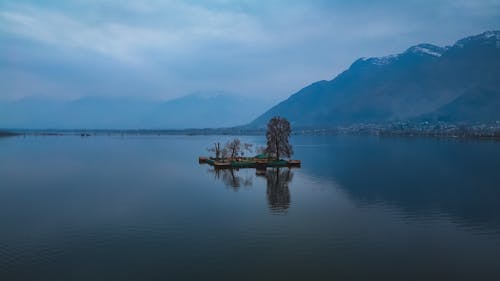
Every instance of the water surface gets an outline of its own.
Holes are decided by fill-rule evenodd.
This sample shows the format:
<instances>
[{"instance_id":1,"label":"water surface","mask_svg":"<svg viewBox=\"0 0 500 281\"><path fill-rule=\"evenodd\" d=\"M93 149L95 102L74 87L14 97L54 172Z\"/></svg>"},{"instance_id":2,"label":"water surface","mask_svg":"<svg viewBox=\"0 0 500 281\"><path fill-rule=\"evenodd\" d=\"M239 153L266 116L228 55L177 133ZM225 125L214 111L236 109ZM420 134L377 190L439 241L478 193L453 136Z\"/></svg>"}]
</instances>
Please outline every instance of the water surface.
<instances>
[{"instance_id":1,"label":"water surface","mask_svg":"<svg viewBox=\"0 0 500 281\"><path fill-rule=\"evenodd\" d=\"M209 166L197 164L197 159L215 141L228 141L229 136L95 136L89 137L61 136L31 137L0 138L0 280L334 280L500 280L500 172L500 143L490 142L409 138L345 137L293 137L295 157L304 163L300 169L286 169L215 171ZM244 141L263 145L263 137L243 137Z\"/></svg>"}]
</instances>

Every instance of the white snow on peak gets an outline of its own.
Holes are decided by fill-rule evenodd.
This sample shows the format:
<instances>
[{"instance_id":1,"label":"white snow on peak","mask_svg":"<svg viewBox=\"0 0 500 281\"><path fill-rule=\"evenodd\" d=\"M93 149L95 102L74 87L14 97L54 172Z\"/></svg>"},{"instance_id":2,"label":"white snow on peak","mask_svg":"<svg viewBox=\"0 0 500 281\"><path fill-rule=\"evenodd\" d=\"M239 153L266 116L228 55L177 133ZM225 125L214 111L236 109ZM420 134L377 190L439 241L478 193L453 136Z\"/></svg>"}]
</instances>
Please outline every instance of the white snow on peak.
<instances>
[{"instance_id":1,"label":"white snow on peak","mask_svg":"<svg viewBox=\"0 0 500 281\"><path fill-rule=\"evenodd\" d=\"M446 48L444 48L430 44L419 44L408 49L405 53L409 53L421 55L429 55L435 57L441 57L441 56L446 50Z\"/></svg>"},{"instance_id":2,"label":"white snow on peak","mask_svg":"<svg viewBox=\"0 0 500 281\"><path fill-rule=\"evenodd\" d=\"M463 48L467 43L477 41L486 41L484 40L491 42L493 38L494 42L495 41L497 49L500 45L499 46L500 36L500 31L487 31L483 33L478 35L467 37L463 39L457 41L454 46L458 47Z\"/></svg>"},{"instance_id":3,"label":"white snow on peak","mask_svg":"<svg viewBox=\"0 0 500 281\"><path fill-rule=\"evenodd\" d=\"M363 60L371 63L374 65L379 65L379 66L388 64L395 60L400 55L390 55L388 56L380 57L366 58L362 58Z\"/></svg>"},{"instance_id":4,"label":"white snow on peak","mask_svg":"<svg viewBox=\"0 0 500 281\"><path fill-rule=\"evenodd\" d=\"M484 33L484 37L488 39L490 39L494 37L496 42L495 41L495 46L496 48L500 48L500 31L488 31Z\"/></svg>"},{"instance_id":5,"label":"white snow on peak","mask_svg":"<svg viewBox=\"0 0 500 281\"><path fill-rule=\"evenodd\" d=\"M488 39L494 37L495 37L496 40L500 40L500 32L498 31L488 31L483 33L483 37L487 38Z\"/></svg>"},{"instance_id":6,"label":"white snow on peak","mask_svg":"<svg viewBox=\"0 0 500 281\"><path fill-rule=\"evenodd\" d=\"M415 53L420 53L429 55L437 57L440 57L442 54L428 48L420 46L415 46L412 51Z\"/></svg>"},{"instance_id":7,"label":"white snow on peak","mask_svg":"<svg viewBox=\"0 0 500 281\"><path fill-rule=\"evenodd\" d=\"M491 32L486 32L484 35L484 37L489 38L493 37L494 35L495 37L495 34Z\"/></svg>"},{"instance_id":8,"label":"white snow on peak","mask_svg":"<svg viewBox=\"0 0 500 281\"><path fill-rule=\"evenodd\" d=\"M399 58L408 54L412 54L436 57L441 57L444 52L449 48L447 47L443 48L443 47L436 46L431 44L420 44L407 49L404 53L391 55L382 57L363 57L358 60L364 62L366 62L375 65L381 66L386 65L395 61L399 59Z\"/></svg>"}]
</instances>

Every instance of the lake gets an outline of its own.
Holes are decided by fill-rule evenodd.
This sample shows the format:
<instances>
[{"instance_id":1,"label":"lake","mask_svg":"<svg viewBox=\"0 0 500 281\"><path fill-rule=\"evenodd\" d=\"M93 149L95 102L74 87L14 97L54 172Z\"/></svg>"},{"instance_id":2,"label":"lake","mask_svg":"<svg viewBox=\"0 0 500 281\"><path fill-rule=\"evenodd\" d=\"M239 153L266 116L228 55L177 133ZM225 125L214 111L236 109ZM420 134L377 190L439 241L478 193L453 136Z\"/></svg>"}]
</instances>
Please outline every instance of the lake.
<instances>
[{"instance_id":1,"label":"lake","mask_svg":"<svg viewBox=\"0 0 500 281\"><path fill-rule=\"evenodd\" d=\"M198 164L198 155L207 155L206 149L216 141L227 142L230 136L21 136L0 139L0 280L334 280L500 280L500 142L422 138L391 138L344 136L291 136L296 158L302 160L302 167L290 170L286 168L258 171L251 169L216 171L209 166ZM264 136L247 136L242 141L264 145Z\"/></svg>"}]
</instances>

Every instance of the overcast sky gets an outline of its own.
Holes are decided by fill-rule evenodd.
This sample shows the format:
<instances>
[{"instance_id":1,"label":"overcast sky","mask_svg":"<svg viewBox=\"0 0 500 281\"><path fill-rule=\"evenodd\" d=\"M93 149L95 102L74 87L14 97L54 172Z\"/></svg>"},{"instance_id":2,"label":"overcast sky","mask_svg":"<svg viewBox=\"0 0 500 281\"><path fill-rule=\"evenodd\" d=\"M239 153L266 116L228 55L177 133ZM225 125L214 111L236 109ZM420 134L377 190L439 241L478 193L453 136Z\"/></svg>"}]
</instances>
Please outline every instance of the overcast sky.
<instances>
[{"instance_id":1,"label":"overcast sky","mask_svg":"<svg viewBox=\"0 0 500 281\"><path fill-rule=\"evenodd\" d=\"M209 92L218 91L281 100L314 81L333 78L359 57L381 56L401 52L412 45L425 42L440 45L450 45L460 38L490 30L500 29L500 0L486 0L334 1L271 1L236 1L214 0L205 1L107 0L39 1L0 0L0 99L19 99L25 97L73 99L86 96L113 97L135 97L164 100L198 91Z\"/></svg>"}]
</instances>

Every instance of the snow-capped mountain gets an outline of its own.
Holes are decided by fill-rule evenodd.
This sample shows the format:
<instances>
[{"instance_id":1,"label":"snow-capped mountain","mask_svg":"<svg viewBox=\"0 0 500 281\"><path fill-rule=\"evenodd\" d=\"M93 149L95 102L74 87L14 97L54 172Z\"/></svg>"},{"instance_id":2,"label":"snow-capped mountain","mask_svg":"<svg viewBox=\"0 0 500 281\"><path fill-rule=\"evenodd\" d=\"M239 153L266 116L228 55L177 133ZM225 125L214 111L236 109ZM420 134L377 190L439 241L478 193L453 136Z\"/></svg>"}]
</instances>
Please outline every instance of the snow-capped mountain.
<instances>
[{"instance_id":1,"label":"snow-capped mountain","mask_svg":"<svg viewBox=\"0 0 500 281\"><path fill-rule=\"evenodd\" d=\"M430 44L421 44L408 48L404 53L382 57L358 59L345 71L330 81L319 81L304 88L259 117L249 125L255 127L263 127L272 116L279 115L288 118L294 126L305 127L324 127L365 122L388 122L402 120L435 120L467 122L500 120L500 55L500 31L490 31L459 40L453 46L441 47Z\"/></svg>"},{"instance_id":2,"label":"snow-capped mountain","mask_svg":"<svg viewBox=\"0 0 500 281\"><path fill-rule=\"evenodd\" d=\"M412 55L420 56L424 56L441 57L444 52L449 48L447 47L441 47L430 44L421 44L408 48L404 53L391 55L380 57L372 57L368 58L364 57L358 60L360 62L364 62L375 65L381 66L386 65L392 63L405 56Z\"/></svg>"},{"instance_id":3,"label":"snow-capped mountain","mask_svg":"<svg viewBox=\"0 0 500 281\"><path fill-rule=\"evenodd\" d=\"M414 46L405 51L405 53L409 53L417 55L428 55L436 57L441 57L443 54L448 48L446 46L445 48L430 44L421 44Z\"/></svg>"}]
</instances>

